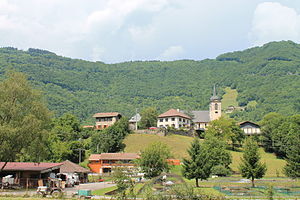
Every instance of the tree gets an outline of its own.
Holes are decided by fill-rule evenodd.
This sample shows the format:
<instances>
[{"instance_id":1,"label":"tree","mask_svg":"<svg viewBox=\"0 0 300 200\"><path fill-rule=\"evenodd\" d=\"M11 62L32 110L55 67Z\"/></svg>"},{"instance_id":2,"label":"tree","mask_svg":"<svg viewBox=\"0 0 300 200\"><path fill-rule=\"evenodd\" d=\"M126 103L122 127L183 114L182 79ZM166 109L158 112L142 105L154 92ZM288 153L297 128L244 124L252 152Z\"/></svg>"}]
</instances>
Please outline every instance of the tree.
<instances>
[{"instance_id":1,"label":"tree","mask_svg":"<svg viewBox=\"0 0 300 200\"><path fill-rule=\"evenodd\" d=\"M50 128L50 121L51 113L45 105L40 92L32 88L25 75L19 72L10 71L5 74L7 78L0 83L0 147L0 160L6 162L25 159L25 161L42 161L45 157L47 155L44 147L48 137L48 131Z\"/></svg>"},{"instance_id":2,"label":"tree","mask_svg":"<svg viewBox=\"0 0 300 200\"><path fill-rule=\"evenodd\" d=\"M183 176L189 179L195 179L196 183L196 187L200 187L198 182L200 178L200 180L205 180L210 177L212 165L208 151L200 145L200 143L199 139L195 138L191 145L192 146L188 149L188 153L190 157L189 159L184 159L183 162Z\"/></svg>"},{"instance_id":3,"label":"tree","mask_svg":"<svg viewBox=\"0 0 300 200\"><path fill-rule=\"evenodd\" d=\"M141 111L141 119L139 125L142 128L156 127L157 123L157 118L158 114L156 108L153 107L149 107L144 109Z\"/></svg>"},{"instance_id":4,"label":"tree","mask_svg":"<svg viewBox=\"0 0 300 200\"><path fill-rule=\"evenodd\" d=\"M125 147L125 145L123 142L124 139L130 132L128 124L128 119L124 117L121 118L121 119L111 126L103 130L100 130L94 133L94 134L91 138L92 142L91 143L91 147L92 151L96 153L109 152L116 152L123 151Z\"/></svg>"},{"instance_id":5,"label":"tree","mask_svg":"<svg viewBox=\"0 0 300 200\"><path fill-rule=\"evenodd\" d=\"M85 153L84 148L85 150L85 143L84 139L87 136L86 131L81 128L79 120L76 116L69 113L67 113L62 116L53 120L52 125L51 134L49 138L49 152L51 152L49 155L50 160L54 162L60 162L64 160L69 160L73 162L78 162L84 158ZM79 155L83 156L79 159ZM81 153L78 152L81 151Z\"/></svg>"},{"instance_id":6,"label":"tree","mask_svg":"<svg viewBox=\"0 0 300 200\"><path fill-rule=\"evenodd\" d=\"M162 143L158 142L157 142L150 145L143 150L141 154L140 159L137 161L142 170L145 174L146 179L147 178L151 178L155 177L159 175L164 171L169 171L170 167L168 164L167 159L171 157L171 154L168 146Z\"/></svg>"},{"instance_id":7,"label":"tree","mask_svg":"<svg viewBox=\"0 0 300 200\"><path fill-rule=\"evenodd\" d=\"M116 167L118 168L114 168L112 176L114 183L116 183L117 188L117 192L119 195L117 199L127 199L127 197L126 190L130 189L129 195L134 195L134 190L133 192L134 187L134 183L130 176L131 175L126 168L122 167Z\"/></svg>"},{"instance_id":8,"label":"tree","mask_svg":"<svg viewBox=\"0 0 300 200\"><path fill-rule=\"evenodd\" d=\"M226 150L226 142L215 137L210 135L206 135L203 145L203 148L208 152L212 166L216 166L220 165L229 170L230 172L230 168L229 166L232 162L232 157L230 153Z\"/></svg>"},{"instance_id":9,"label":"tree","mask_svg":"<svg viewBox=\"0 0 300 200\"><path fill-rule=\"evenodd\" d=\"M295 137L294 141L287 153L287 157L286 161L287 161L285 168L284 166L284 171L285 175L291 178L300 178L300 135L296 136L298 137Z\"/></svg>"},{"instance_id":10,"label":"tree","mask_svg":"<svg viewBox=\"0 0 300 200\"><path fill-rule=\"evenodd\" d=\"M265 163L260 163L260 156L258 150L258 146L256 142L251 138L247 138L245 145L244 150L242 161L239 166L239 169L243 177L250 179L252 183L252 187L254 187L254 179L262 178L264 176L267 169Z\"/></svg>"},{"instance_id":11,"label":"tree","mask_svg":"<svg viewBox=\"0 0 300 200\"><path fill-rule=\"evenodd\" d=\"M243 140L245 136L242 130L240 129L235 120L231 119L227 119L223 117L220 118L211 122L207 129L206 134L209 135L216 137L220 139L223 139L232 145L232 149L234 149L234 147L237 143L240 144Z\"/></svg>"}]
</instances>

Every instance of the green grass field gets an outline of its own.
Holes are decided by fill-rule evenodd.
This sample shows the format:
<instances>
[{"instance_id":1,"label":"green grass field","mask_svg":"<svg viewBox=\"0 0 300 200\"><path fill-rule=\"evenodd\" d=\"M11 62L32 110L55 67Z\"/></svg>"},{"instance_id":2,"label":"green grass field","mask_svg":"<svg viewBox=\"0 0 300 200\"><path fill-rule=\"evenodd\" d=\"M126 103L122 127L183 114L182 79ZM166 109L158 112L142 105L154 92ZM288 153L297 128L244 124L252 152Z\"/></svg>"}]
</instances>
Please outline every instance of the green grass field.
<instances>
[{"instance_id":1,"label":"green grass field","mask_svg":"<svg viewBox=\"0 0 300 200\"><path fill-rule=\"evenodd\" d=\"M124 141L126 145L125 152L130 152L134 153L139 152L150 144L154 142L159 141L166 144L170 149L175 159L182 159L187 156L187 150L192 142L193 138L179 135L172 135L164 137L162 136L143 134L130 134ZM270 177L283 176L282 170L285 164L284 160L276 158L274 154L264 152L264 150L260 149L262 159L261 160L267 164L268 171L267 169L266 177ZM231 167L234 171L238 171L238 166L240 162L240 159L242 155L242 152L230 151L232 156L232 162Z\"/></svg>"},{"instance_id":2,"label":"green grass field","mask_svg":"<svg viewBox=\"0 0 300 200\"><path fill-rule=\"evenodd\" d=\"M187 156L187 154L186 150L190 145L191 141L192 142L193 138L184 136L177 135L173 135L167 136L166 137L154 135L144 134L131 134L125 138L124 142L126 145L125 152L129 152L136 153L141 151L147 147L149 145L157 141L159 141L167 145L170 149L172 154L173 154L174 158L181 159Z\"/></svg>"},{"instance_id":3,"label":"green grass field","mask_svg":"<svg viewBox=\"0 0 300 200\"><path fill-rule=\"evenodd\" d=\"M236 89L232 89L228 87L226 89L225 87L225 92L227 92L223 95L222 100L222 107L223 109L227 109L229 105L230 106L238 106L238 103L236 99L237 99L238 93Z\"/></svg>"}]
</instances>

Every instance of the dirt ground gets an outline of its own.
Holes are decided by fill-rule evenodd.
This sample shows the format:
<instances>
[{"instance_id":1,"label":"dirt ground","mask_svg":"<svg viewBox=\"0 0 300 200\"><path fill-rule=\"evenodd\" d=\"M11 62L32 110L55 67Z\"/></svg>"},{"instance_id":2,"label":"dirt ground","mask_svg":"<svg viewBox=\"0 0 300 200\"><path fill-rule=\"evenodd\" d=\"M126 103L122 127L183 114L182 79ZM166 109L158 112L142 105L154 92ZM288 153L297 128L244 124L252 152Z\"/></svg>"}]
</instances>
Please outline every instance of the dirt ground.
<instances>
[{"instance_id":1,"label":"dirt ground","mask_svg":"<svg viewBox=\"0 0 300 200\"><path fill-rule=\"evenodd\" d=\"M85 189L96 190L113 186L116 185L106 182L99 182L95 183L87 183L81 184L71 188L67 188L65 189L65 193L66 197L71 197L73 193L80 189ZM27 191L25 190L21 190L3 191L3 193L0 189L0 197L3 196L8 195L19 196L23 196L27 194L30 196L34 196L36 194L36 190L32 189Z\"/></svg>"}]
</instances>

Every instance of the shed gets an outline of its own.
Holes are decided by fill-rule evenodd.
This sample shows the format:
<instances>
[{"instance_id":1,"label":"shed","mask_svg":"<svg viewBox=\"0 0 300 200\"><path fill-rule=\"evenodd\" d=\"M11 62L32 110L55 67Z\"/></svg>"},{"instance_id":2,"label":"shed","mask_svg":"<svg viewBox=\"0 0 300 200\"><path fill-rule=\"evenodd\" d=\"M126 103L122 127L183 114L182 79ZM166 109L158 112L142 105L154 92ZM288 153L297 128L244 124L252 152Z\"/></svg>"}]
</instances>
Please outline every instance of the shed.
<instances>
[{"instance_id":1,"label":"shed","mask_svg":"<svg viewBox=\"0 0 300 200\"><path fill-rule=\"evenodd\" d=\"M62 164L60 168L60 173L73 174L78 174L79 178L81 183L85 183L88 182L88 174L91 171L83 167L68 160L65 161L60 164Z\"/></svg>"}]
</instances>

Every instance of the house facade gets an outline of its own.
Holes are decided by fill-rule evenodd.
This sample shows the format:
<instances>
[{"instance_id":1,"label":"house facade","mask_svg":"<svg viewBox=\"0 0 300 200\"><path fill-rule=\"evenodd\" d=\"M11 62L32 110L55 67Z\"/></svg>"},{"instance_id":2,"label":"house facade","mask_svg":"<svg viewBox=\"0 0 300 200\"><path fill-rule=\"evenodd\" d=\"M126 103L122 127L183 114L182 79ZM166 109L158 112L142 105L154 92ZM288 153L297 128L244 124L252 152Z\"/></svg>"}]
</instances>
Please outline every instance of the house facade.
<instances>
[{"instance_id":1,"label":"house facade","mask_svg":"<svg viewBox=\"0 0 300 200\"><path fill-rule=\"evenodd\" d=\"M97 113L92 116L94 117L96 122L95 123L95 129L101 130L113 125L113 124L119 120L122 116L120 113L116 112L112 112L108 113Z\"/></svg>"},{"instance_id":2,"label":"house facade","mask_svg":"<svg viewBox=\"0 0 300 200\"><path fill-rule=\"evenodd\" d=\"M193 124L194 129L200 131L204 131L207 127L211 121L215 120L220 118L222 114L221 108L221 98L216 94L216 90L215 85L213 89L213 94L210 99L209 110L199 111L193 111L187 112L182 110L176 109L178 110L172 109L158 116L157 127L161 128L163 127L167 127L171 126L175 128L185 127L189 127ZM186 115L185 113L190 113L191 117Z\"/></svg>"},{"instance_id":3,"label":"house facade","mask_svg":"<svg viewBox=\"0 0 300 200\"><path fill-rule=\"evenodd\" d=\"M118 167L126 167L130 168L135 167L135 165L133 161L139 158L140 156L136 153L102 153L100 154L91 154L89 158L89 162L88 166L92 172L101 174L108 173L112 172L113 168Z\"/></svg>"},{"instance_id":4,"label":"house facade","mask_svg":"<svg viewBox=\"0 0 300 200\"><path fill-rule=\"evenodd\" d=\"M164 128L173 127L177 129L183 127L190 127L191 125L191 117L179 111L181 110L177 109L171 109L166 112L158 116L157 125L157 127L162 128Z\"/></svg>"},{"instance_id":5,"label":"house facade","mask_svg":"<svg viewBox=\"0 0 300 200\"><path fill-rule=\"evenodd\" d=\"M261 134L260 126L257 124L253 122L249 121L246 121L239 123L240 128L242 129L245 134L246 135L248 136Z\"/></svg>"}]
</instances>

